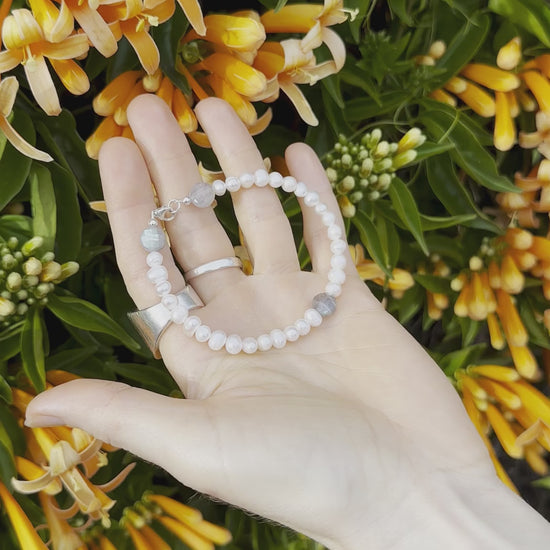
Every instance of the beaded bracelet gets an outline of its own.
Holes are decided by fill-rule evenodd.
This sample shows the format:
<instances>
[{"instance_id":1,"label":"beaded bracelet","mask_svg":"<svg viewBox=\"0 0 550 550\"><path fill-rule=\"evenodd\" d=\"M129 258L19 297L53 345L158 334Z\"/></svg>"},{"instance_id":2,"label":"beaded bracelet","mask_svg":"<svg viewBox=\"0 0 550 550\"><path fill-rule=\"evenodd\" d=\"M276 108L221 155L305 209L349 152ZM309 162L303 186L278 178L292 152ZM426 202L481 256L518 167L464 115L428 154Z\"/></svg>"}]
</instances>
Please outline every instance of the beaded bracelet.
<instances>
[{"instance_id":1,"label":"beaded bracelet","mask_svg":"<svg viewBox=\"0 0 550 550\"><path fill-rule=\"evenodd\" d=\"M153 209L148 227L141 233L141 244L148 253L146 260L149 270L146 275L154 285L163 305L170 312L172 322L183 326L184 333L200 342L205 342L213 351L224 349L231 354L237 354L242 351L249 354L274 348L279 349L309 333L311 328L319 326L325 317L331 315L336 309L336 297L340 295L346 276L345 272L346 262L345 252L347 247L346 241L342 237L342 229L336 222L336 215L329 211L327 205L321 202L317 192L308 190L305 184L291 176L284 177L279 173L261 169L252 174L246 173L238 177L229 177L225 180L216 180L211 185L203 182L197 183L184 199L172 199L164 206ZM303 204L313 209L326 227L332 255L330 262L331 268L328 273L328 280L323 292L314 296L311 307L305 310L303 317L284 328L277 328L258 336L242 336L235 334L227 334L221 330L213 330L202 322L198 316L188 314L187 308L172 291L166 268L162 265L163 257L159 251L167 244L164 232L158 221L166 222L174 219L182 206L192 205L199 208L206 208L212 205L216 196L223 196L226 191L235 192L242 188L247 189L254 185L261 187L269 186L281 189L303 199Z\"/></svg>"}]
</instances>

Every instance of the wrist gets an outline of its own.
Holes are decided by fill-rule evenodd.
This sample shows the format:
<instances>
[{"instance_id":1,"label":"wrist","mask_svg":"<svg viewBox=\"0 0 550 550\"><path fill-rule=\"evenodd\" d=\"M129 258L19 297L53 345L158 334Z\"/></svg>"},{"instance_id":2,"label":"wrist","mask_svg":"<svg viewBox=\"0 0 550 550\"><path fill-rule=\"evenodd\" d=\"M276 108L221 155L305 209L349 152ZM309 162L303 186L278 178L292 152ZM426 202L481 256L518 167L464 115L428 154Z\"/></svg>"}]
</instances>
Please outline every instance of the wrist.
<instances>
[{"instance_id":1,"label":"wrist","mask_svg":"<svg viewBox=\"0 0 550 550\"><path fill-rule=\"evenodd\" d=\"M531 550L546 549L550 535L550 524L524 501L507 487L495 476L451 476L447 474L431 475L431 482L423 485L402 498L400 504L393 507L391 511L380 509L365 513L363 520L355 523L333 544L325 542L330 550L362 550L369 548L380 550L472 550L515 550L522 547Z\"/></svg>"}]
</instances>

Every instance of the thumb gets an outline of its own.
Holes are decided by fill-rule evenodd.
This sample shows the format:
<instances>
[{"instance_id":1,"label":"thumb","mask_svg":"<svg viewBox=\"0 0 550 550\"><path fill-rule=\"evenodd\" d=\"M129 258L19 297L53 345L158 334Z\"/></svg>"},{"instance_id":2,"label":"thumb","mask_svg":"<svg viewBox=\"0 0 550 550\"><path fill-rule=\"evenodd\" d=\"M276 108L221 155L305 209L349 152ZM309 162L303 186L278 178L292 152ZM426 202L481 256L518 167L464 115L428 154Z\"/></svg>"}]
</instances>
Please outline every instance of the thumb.
<instances>
[{"instance_id":1,"label":"thumb","mask_svg":"<svg viewBox=\"0 0 550 550\"><path fill-rule=\"evenodd\" d=\"M36 396L27 407L25 424L30 427L61 425L81 428L98 439L114 446L123 448L145 459L162 467L187 485L202 492L213 494L216 472L219 468L214 450L216 440L208 434L213 434L210 415L206 412L208 402L165 397L155 393L116 382L87 379L79 379L55 387Z\"/></svg>"}]
</instances>

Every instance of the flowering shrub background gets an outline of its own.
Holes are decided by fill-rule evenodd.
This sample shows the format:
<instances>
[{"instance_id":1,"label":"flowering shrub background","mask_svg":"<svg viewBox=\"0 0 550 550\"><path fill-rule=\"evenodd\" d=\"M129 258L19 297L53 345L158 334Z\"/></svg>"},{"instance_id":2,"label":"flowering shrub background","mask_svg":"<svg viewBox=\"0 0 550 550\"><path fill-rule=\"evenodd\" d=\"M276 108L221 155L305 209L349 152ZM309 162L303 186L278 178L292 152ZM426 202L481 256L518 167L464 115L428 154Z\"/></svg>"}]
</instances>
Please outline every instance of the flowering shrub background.
<instances>
[{"instance_id":1,"label":"flowering shrub background","mask_svg":"<svg viewBox=\"0 0 550 550\"><path fill-rule=\"evenodd\" d=\"M550 7L539 0L377 0L330 0L298 4L272 0L220 3L187 0L3 0L0 60L0 498L0 549L51 547L55 549L163 548L320 549L314 541L199 497L156 468L71 428L26 429L21 420L32 395L77 376L120 380L164 394L181 395L168 373L139 341L125 314L134 308L116 267L95 158L103 141L117 134L133 139L125 115L126 105L139 93L156 93L169 104L183 131L188 135L206 181L216 177L218 167L191 109L197 101L212 94L228 100L250 130L271 169L284 173L283 149L293 141L306 140L322 158L345 219L352 254L361 277L386 306L424 345L456 388L488 449L501 479L548 516L550 401L547 396L550 371L550 238ZM228 205L222 200L216 209L246 267L251 269ZM281 197L300 244L300 213L294 197ZM308 267L307 249L299 244L302 266Z\"/></svg>"}]
</instances>

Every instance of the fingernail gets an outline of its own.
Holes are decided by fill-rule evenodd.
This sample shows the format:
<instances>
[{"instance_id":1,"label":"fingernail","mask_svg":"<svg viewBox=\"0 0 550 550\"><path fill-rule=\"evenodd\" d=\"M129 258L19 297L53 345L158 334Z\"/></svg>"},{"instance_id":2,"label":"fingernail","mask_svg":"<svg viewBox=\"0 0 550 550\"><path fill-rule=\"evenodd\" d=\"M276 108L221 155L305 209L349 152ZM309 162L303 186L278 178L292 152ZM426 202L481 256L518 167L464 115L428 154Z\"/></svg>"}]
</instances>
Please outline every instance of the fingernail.
<instances>
[{"instance_id":1,"label":"fingernail","mask_svg":"<svg viewBox=\"0 0 550 550\"><path fill-rule=\"evenodd\" d=\"M33 428L40 427L57 426L65 424L63 420L58 417L52 415L36 414L27 414L24 422L25 426Z\"/></svg>"}]
</instances>

